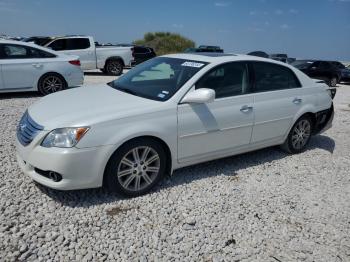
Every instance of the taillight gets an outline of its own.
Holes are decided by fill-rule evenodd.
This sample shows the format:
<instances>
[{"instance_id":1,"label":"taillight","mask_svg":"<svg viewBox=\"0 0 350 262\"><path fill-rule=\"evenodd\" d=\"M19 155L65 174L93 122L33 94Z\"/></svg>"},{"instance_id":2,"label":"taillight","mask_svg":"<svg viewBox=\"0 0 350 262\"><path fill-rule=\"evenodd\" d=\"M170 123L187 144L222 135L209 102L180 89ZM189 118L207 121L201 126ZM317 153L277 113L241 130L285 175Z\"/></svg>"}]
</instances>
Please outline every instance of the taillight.
<instances>
[{"instance_id":1,"label":"taillight","mask_svg":"<svg viewBox=\"0 0 350 262\"><path fill-rule=\"evenodd\" d=\"M70 64L78 66L81 66L80 60L73 60L69 61Z\"/></svg>"}]
</instances>

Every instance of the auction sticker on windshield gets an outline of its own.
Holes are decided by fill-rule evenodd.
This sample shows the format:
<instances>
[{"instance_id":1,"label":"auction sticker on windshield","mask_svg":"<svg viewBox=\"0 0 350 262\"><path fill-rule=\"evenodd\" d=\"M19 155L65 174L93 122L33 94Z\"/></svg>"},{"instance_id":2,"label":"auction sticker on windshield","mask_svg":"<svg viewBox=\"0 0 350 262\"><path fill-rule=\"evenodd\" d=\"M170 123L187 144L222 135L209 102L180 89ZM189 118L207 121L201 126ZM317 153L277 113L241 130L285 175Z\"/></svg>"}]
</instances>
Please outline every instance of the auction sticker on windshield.
<instances>
[{"instance_id":1,"label":"auction sticker on windshield","mask_svg":"<svg viewBox=\"0 0 350 262\"><path fill-rule=\"evenodd\" d=\"M193 62L187 61L183 63L182 66L192 67L199 68L205 65L203 63Z\"/></svg>"}]
</instances>

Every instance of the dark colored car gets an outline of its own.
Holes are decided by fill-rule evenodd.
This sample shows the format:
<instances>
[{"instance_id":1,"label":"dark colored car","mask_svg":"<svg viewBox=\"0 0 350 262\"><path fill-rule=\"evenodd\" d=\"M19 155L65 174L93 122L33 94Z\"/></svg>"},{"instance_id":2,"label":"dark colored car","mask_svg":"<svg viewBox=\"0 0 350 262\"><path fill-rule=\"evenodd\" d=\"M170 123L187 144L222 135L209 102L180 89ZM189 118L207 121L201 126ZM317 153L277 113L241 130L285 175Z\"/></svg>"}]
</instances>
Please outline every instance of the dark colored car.
<instances>
[{"instance_id":1,"label":"dark colored car","mask_svg":"<svg viewBox=\"0 0 350 262\"><path fill-rule=\"evenodd\" d=\"M341 72L341 78L340 76L339 82L350 82L350 71L349 67L345 67L345 65L340 62L336 61L331 61L330 63L334 66L338 68Z\"/></svg>"},{"instance_id":2,"label":"dark colored car","mask_svg":"<svg viewBox=\"0 0 350 262\"><path fill-rule=\"evenodd\" d=\"M269 55L263 51L254 51L249 53L246 55L256 56L258 57L269 58Z\"/></svg>"},{"instance_id":3,"label":"dark colored car","mask_svg":"<svg viewBox=\"0 0 350 262\"><path fill-rule=\"evenodd\" d=\"M328 85L334 87L339 82L342 77L342 70L331 62L330 61L310 60L298 60L294 62L291 64L306 74L310 77L316 79L324 80Z\"/></svg>"},{"instance_id":4,"label":"dark colored car","mask_svg":"<svg viewBox=\"0 0 350 262\"><path fill-rule=\"evenodd\" d=\"M210 52L213 53L224 53L224 50L222 49L218 46L212 46L202 45L197 48L188 48L183 52L188 53L199 53L197 52L206 53Z\"/></svg>"},{"instance_id":5,"label":"dark colored car","mask_svg":"<svg viewBox=\"0 0 350 262\"><path fill-rule=\"evenodd\" d=\"M270 54L270 58L274 60L286 63L288 58L287 54Z\"/></svg>"},{"instance_id":6,"label":"dark colored car","mask_svg":"<svg viewBox=\"0 0 350 262\"><path fill-rule=\"evenodd\" d=\"M156 54L152 47L138 46L133 46L133 55L134 59L131 64L133 66L137 65L152 58L156 57Z\"/></svg>"},{"instance_id":7,"label":"dark colored car","mask_svg":"<svg viewBox=\"0 0 350 262\"><path fill-rule=\"evenodd\" d=\"M41 46L44 46L48 43L54 39L54 37L44 36L35 36L27 38L26 38L21 41L34 43Z\"/></svg>"}]
</instances>

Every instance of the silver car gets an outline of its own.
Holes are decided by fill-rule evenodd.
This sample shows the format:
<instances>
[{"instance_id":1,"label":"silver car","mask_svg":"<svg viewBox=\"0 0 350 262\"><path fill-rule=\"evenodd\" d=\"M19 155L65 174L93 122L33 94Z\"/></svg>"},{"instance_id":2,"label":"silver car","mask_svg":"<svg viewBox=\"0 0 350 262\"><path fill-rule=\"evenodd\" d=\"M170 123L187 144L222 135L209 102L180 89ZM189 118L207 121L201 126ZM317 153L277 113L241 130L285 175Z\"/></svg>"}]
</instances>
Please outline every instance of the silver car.
<instances>
[{"instance_id":1,"label":"silver car","mask_svg":"<svg viewBox=\"0 0 350 262\"><path fill-rule=\"evenodd\" d=\"M38 91L44 95L65 89L65 88L79 86L83 84L84 76L80 64L79 57L75 56L70 56L58 53L49 49L33 44L20 42L16 41L0 40L0 93L9 92L34 91Z\"/></svg>"}]
</instances>

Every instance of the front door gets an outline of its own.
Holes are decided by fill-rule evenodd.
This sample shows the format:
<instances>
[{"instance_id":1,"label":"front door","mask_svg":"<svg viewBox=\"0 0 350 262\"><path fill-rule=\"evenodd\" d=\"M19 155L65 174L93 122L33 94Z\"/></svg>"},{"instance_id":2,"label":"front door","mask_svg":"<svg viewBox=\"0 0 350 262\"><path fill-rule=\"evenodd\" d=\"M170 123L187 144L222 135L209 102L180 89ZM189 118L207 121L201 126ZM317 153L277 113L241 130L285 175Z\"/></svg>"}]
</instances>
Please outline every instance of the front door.
<instances>
[{"instance_id":1,"label":"front door","mask_svg":"<svg viewBox=\"0 0 350 262\"><path fill-rule=\"evenodd\" d=\"M254 101L253 94L249 94L249 74L247 65L243 62L233 62L216 67L211 70L202 77L196 84L194 88L210 88L216 91L216 98L214 102L206 104L179 104L178 109L178 156L179 162L184 162L199 159L232 151L233 149L248 145L250 142L254 117L254 111L253 107Z\"/></svg>"}]
</instances>

